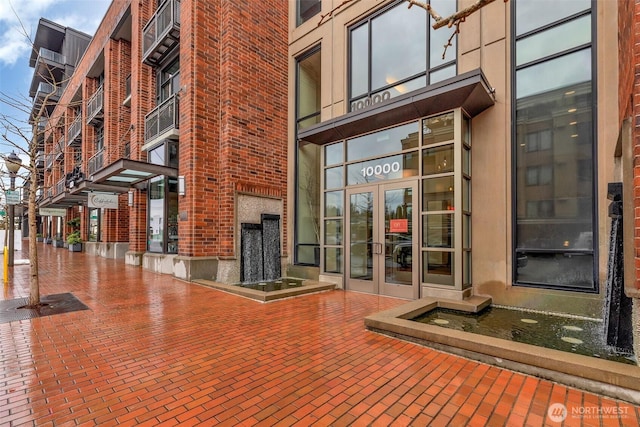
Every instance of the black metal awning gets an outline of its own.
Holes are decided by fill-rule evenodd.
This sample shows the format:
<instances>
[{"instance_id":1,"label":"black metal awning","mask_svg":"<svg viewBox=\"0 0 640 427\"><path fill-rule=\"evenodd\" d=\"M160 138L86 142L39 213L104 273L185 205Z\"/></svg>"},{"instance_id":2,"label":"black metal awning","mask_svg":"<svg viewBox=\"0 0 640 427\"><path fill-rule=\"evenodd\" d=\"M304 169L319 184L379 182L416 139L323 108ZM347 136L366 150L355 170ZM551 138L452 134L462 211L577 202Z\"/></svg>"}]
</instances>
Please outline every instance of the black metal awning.
<instances>
[{"instance_id":1,"label":"black metal awning","mask_svg":"<svg viewBox=\"0 0 640 427\"><path fill-rule=\"evenodd\" d=\"M88 179L80 183L74 193L81 191L125 192L131 188L139 185L140 183L156 176L164 175L170 177L177 177L178 173L176 168L127 159L119 159L88 177Z\"/></svg>"},{"instance_id":2,"label":"black metal awning","mask_svg":"<svg viewBox=\"0 0 640 427\"><path fill-rule=\"evenodd\" d=\"M494 104L493 90L479 68L443 81L364 109L348 113L342 116L317 124L299 132L298 136L299 140L320 145L352 137L386 127L457 108L461 108L472 117L477 115Z\"/></svg>"}]
</instances>

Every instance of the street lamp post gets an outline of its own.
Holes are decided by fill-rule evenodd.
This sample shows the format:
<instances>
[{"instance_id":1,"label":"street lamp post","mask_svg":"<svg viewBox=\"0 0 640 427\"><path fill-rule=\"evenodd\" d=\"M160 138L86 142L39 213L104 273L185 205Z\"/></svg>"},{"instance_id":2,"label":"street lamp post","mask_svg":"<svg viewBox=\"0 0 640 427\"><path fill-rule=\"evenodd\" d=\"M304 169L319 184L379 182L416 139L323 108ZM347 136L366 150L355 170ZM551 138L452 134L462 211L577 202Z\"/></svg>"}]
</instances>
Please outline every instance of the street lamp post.
<instances>
[{"instance_id":1,"label":"street lamp post","mask_svg":"<svg viewBox=\"0 0 640 427\"><path fill-rule=\"evenodd\" d=\"M14 226L15 204L8 204L9 225L8 230L8 266L14 266L14 232L15 224ZM22 164L22 160L13 152L5 158L5 164L9 173L10 179L10 190L15 191L15 181L17 173Z\"/></svg>"}]
</instances>

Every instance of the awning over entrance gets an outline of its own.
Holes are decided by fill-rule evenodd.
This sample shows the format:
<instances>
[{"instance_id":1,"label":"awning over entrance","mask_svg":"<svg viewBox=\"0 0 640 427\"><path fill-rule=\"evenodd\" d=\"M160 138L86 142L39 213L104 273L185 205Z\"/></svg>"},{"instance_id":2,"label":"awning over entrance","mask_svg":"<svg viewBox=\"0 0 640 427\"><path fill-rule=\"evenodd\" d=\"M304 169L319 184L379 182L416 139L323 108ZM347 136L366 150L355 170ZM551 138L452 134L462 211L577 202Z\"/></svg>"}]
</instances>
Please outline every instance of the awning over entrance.
<instances>
[{"instance_id":1,"label":"awning over entrance","mask_svg":"<svg viewBox=\"0 0 640 427\"><path fill-rule=\"evenodd\" d=\"M156 176L163 175L171 177L177 177L177 169L175 168L127 159L120 159L96 172L86 180L79 183L72 191L75 194L88 191L117 192L126 192L132 187L137 187L140 183Z\"/></svg>"},{"instance_id":2,"label":"awning over entrance","mask_svg":"<svg viewBox=\"0 0 640 427\"><path fill-rule=\"evenodd\" d=\"M472 117L476 116L495 103L492 89L480 69L477 69L446 80L389 100L368 108L348 113L344 115L315 125L300 132L298 136L300 140L320 145L348 138L422 117L457 108L461 108Z\"/></svg>"}]
</instances>

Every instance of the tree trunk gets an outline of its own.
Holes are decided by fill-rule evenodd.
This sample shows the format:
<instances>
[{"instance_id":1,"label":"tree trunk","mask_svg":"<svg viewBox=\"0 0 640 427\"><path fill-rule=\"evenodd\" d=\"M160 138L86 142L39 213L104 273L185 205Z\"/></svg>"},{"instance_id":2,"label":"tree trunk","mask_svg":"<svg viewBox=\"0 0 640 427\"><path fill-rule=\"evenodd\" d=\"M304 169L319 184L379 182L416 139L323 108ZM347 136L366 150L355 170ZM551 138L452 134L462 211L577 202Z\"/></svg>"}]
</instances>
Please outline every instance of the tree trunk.
<instances>
[{"instance_id":1,"label":"tree trunk","mask_svg":"<svg viewBox=\"0 0 640 427\"><path fill-rule=\"evenodd\" d=\"M38 267L37 244L36 196L38 171L35 165L35 152L30 157L30 168L33 179L29 187L28 198L29 253L30 269L30 283L29 306L36 306L40 303L39 282Z\"/></svg>"}]
</instances>

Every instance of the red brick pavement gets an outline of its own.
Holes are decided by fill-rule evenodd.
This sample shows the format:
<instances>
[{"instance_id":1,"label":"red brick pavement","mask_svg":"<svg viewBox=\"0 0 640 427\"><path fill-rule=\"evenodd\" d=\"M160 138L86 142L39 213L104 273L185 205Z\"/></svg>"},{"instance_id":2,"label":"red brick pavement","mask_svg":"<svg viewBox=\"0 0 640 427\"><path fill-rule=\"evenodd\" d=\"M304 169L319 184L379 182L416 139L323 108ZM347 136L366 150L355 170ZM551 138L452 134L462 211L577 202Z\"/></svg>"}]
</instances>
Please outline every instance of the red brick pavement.
<instances>
[{"instance_id":1,"label":"red brick pavement","mask_svg":"<svg viewBox=\"0 0 640 427\"><path fill-rule=\"evenodd\" d=\"M71 292L91 309L0 325L0 426L111 426L191 425L326 426L446 426L558 425L547 416L550 404L563 403L568 411L564 426L632 426L640 424L640 407L473 361L367 331L362 324L364 316L402 304L401 300L342 291L334 291L264 304L109 260L39 244L42 295ZM28 296L28 266L15 266L2 300ZM597 409L616 416L583 413Z\"/></svg>"}]
</instances>

